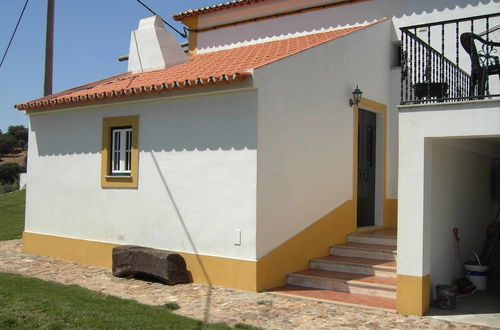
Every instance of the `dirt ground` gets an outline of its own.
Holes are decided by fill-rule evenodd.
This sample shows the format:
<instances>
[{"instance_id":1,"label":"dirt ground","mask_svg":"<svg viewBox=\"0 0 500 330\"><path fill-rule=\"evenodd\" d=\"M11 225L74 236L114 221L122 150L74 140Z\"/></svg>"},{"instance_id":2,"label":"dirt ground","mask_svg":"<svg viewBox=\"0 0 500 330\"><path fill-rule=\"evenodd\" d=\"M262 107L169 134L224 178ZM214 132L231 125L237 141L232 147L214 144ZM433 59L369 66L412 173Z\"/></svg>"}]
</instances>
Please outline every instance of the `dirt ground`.
<instances>
[{"instance_id":1,"label":"dirt ground","mask_svg":"<svg viewBox=\"0 0 500 330\"><path fill-rule=\"evenodd\" d=\"M24 150L19 152L11 154L4 155L4 156L0 158L0 165L11 162L16 163L21 166L25 166L25 159L27 155L27 151Z\"/></svg>"}]
</instances>

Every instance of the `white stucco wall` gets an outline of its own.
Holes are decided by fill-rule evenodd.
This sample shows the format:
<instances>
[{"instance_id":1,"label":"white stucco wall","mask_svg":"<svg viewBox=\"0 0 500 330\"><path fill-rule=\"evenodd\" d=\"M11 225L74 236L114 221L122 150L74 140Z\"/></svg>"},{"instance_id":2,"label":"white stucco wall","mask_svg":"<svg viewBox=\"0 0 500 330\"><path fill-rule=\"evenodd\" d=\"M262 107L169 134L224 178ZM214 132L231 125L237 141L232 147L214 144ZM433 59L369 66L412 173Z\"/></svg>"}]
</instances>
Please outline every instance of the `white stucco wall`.
<instances>
[{"instance_id":1,"label":"white stucco wall","mask_svg":"<svg viewBox=\"0 0 500 330\"><path fill-rule=\"evenodd\" d=\"M473 149L463 149L467 141L459 139L435 139L432 144L432 174L430 206L431 250L431 284L453 283L455 279L461 276L457 247L452 232L455 227L459 229L460 245L464 261L473 260L472 254L475 250L479 256L486 237L486 229L493 219L493 203L491 190L493 159L481 153L479 146ZM496 149L497 157L500 157L500 149L496 146L491 144L490 149ZM488 142L476 142L487 146Z\"/></svg>"},{"instance_id":2,"label":"white stucco wall","mask_svg":"<svg viewBox=\"0 0 500 330\"><path fill-rule=\"evenodd\" d=\"M354 122L353 111L348 102L353 89L359 84L366 97L381 103L387 103L389 98L389 47L383 47L390 43L391 21L386 21L279 61L254 71L254 83L258 90L258 186L257 209L257 258L263 256L346 201L353 199L353 180ZM372 35L379 35L379 40Z\"/></svg>"},{"instance_id":3,"label":"white stucco wall","mask_svg":"<svg viewBox=\"0 0 500 330\"><path fill-rule=\"evenodd\" d=\"M19 180L19 189L24 189L26 187L27 183L27 173L20 173Z\"/></svg>"},{"instance_id":4,"label":"white stucco wall","mask_svg":"<svg viewBox=\"0 0 500 330\"><path fill-rule=\"evenodd\" d=\"M441 104L422 106L407 106L401 108L399 124L399 168L398 189L399 193L398 204L398 274L418 276L423 276L431 273L431 262L435 247L432 246L431 233L433 226L433 222L438 220L432 215L445 210L434 210L428 205L434 205L433 189L443 188L446 177L436 179L433 169L438 168L435 172L446 171L446 163L457 156L448 150L447 154L439 155L437 161L443 164L433 164L433 138L500 137L500 101L496 101L470 102L451 104ZM474 166L473 156L470 161L464 161L463 168L458 166L449 174L452 178ZM444 244L452 242L452 237L442 238ZM457 191L454 196L468 195L462 191ZM466 175L463 183L465 189L468 176ZM453 203L442 199L442 203ZM434 180L443 180L441 184Z\"/></svg>"},{"instance_id":5,"label":"white stucco wall","mask_svg":"<svg viewBox=\"0 0 500 330\"><path fill-rule=\"evenodd\" d=\"M30 116L29 157L28 172L30 176L27 199L26 231L31 232L106 242L141 245L164 249L243 259L255 260L256 158L257 93L253 90L148 102L128 103ZM139 176L137 189L100 188L102 117L139 115ZM241 230L242 241L240 247L234 244L235 229Z\"/></svg>"},{"instance_id":6,"label":"white stucco wall","mask_svg":"<svg viewBox=\"0 0 500 330\"><path fill-rule=\"evenodd\" d=\"M283 16L264 20L199 32L197 46L201 51L214 49L218 47L244 42L254 42L261 39L273 38L295 33L301 33L341 27L356 24L361 24L385 18L393 18L396 31L399 36L399 28L412 25L494 13L500 11L500 2L496 0L421 0L417 1L411 0L372 0L307 12L303 12L298 15ZM198 23L201 28L205 27L205 21L214 20L208 15L198 16ZM235 11L250 10L251 6L231 9ZM217 11L211 15L218 15Z\"/></svg>"}]
</instances>

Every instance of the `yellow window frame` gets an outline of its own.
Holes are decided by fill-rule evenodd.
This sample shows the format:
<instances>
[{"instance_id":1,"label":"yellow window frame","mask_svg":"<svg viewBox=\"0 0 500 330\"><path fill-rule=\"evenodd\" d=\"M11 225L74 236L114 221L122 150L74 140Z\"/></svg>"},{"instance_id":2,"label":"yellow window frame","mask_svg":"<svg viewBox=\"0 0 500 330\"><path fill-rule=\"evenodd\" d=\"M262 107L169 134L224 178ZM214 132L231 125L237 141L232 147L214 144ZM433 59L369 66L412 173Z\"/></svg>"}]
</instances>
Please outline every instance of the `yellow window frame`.
<instances>
[{"instance_id":1,"label":"yellow window frame","mask_svg":"<svg viewBox=\"0 0 500 330\"><path fill-rule=\"evenodd\" d=\"M138 146L139 124L139 118L138 114L133 116L129 116L111 117L103 118L102 135L101 162L101 187L108 188L137 188L138 184ZM131 162L131 171L130 176L117 176L111 175L111 147L112 129L118 127L131 127L132 131Z\"/></svg>"}]
</instances>

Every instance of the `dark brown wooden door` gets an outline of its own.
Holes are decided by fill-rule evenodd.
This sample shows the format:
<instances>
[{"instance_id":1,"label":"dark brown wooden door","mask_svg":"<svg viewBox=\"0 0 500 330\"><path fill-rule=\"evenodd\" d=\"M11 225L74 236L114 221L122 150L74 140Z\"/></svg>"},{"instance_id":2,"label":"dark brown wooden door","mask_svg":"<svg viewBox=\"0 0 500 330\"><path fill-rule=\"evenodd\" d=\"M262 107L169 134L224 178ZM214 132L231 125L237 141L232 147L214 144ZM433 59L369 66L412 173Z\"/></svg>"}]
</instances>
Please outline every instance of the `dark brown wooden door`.
<instances>
[{"instance_id":1,"label":"dark brown wooden door","mask_svg":"<svg viewBox=\"0 0 500 330\"><path fill-rule=\"evenodd\" d=\"M376 136L376 114L359 109L358 134L358 184L357 207L357 223L358 227L367 226L373 226L375 223L375 192Z\"/></svg>"}]
</instances>

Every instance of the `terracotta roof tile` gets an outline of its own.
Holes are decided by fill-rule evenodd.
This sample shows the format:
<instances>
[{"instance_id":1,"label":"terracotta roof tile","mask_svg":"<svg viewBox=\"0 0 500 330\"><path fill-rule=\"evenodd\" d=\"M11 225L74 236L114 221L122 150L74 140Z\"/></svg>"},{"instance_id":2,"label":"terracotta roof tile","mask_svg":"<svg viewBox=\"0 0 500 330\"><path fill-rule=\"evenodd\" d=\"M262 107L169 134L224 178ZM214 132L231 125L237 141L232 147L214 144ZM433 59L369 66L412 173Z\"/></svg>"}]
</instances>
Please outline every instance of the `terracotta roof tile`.
<instances>
[{"instance_id":1,"label":"terracotta roof tile","mask_svg":"<svg viewBox=\"0 0 500 330\"><path fill-rule=\"evenodd\" d=\"M259 2L266 1L264 0L234 0L236 1L227 2L201 8L195 9L189 9L183 12L171 16L173 19L179 21L183 20L185 18L192 16L196 16L207 13L219 11L235 7L248 5Z\"/></svg>"},{"instance_id":2,"label":"terracotta roof tile","mask_svg":"<svg viewBox=\"0 0 500 330\"><path fill-rule=\"evenodd\" d=\"M25 103L14 105L18 110L41 110L56 106L75 106L80 103L86 103L107 99L152 93L157 93L187 87L203 86L212 84L240 82L251 76L251 70L255 69L329 41L366 27L366 25L348 28L257 44L190 56L188 62L165 69L134 74L126 73L81 86Z\"/></svg>"}]
</instances>

